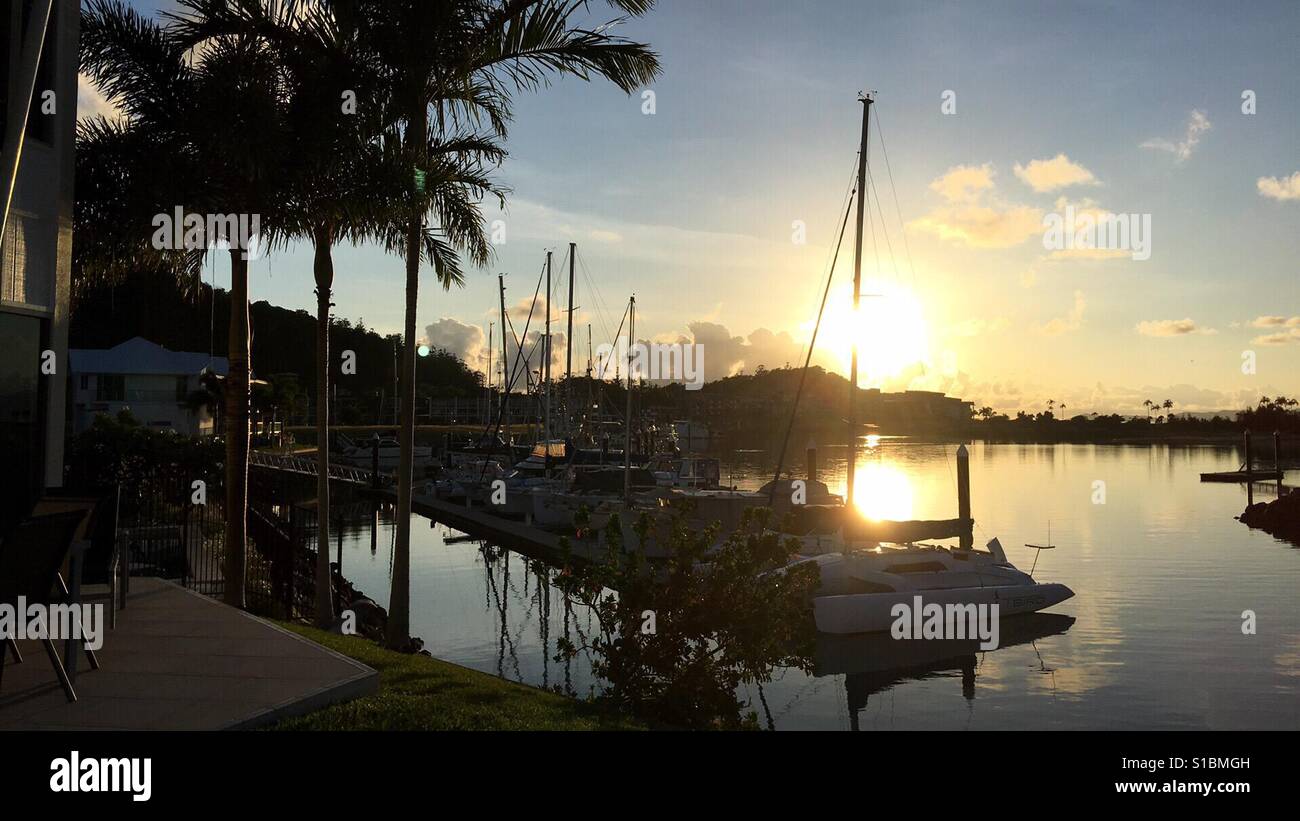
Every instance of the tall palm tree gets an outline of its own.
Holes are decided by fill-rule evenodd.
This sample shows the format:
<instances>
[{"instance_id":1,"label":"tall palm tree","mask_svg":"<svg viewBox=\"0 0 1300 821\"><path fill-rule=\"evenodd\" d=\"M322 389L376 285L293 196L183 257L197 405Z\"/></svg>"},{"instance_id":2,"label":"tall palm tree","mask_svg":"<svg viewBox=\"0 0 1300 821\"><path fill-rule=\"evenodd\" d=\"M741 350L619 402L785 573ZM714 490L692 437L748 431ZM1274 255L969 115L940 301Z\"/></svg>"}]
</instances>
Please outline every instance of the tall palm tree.
<instances>
[{"instance_id":1,"label":"tall palm tree","mask_svg":"<svg viewBox=\"0 0 1300 821\"><path fill-rule=\"evenodd\" d=\"M275 180L283 149L282 72L269 49L254 39L238 35L216 38L198 50L171 31L142 16L120 0L87 0L81 14L81 64L109 100L124 111L129 124L202 173L172 181L151 192L157 213L169 213L176 204L193 213L258 216L263 239L269 243L277 240L276 209L282 194ZM244 238L227 229L218 236L202 236L203 246L219 240L228 243L232 269L231 309L224 421L226 435L224 600L243 607L247 543L246 524L250 394L248 295L248 262Z\"/></svg>"},{"instance_id":2,"label":"tall palm tree","mask_svg":"<svg viewBox=\"0 0 1300 821\"><path fill-rule=\"evenodd\" d=\"M280 182L286 195L282 217L286 235L312 243L317 306L316 355L317 535L315 623L324 628L334 622L330 566L329 403L330 373L329 335L332 288L335 272L331 249L339 239L365 237L386 222L375 215L384 203L373 195L375 147L370 139L382 129L381 108L374 103L365 61L357 46L355 19L342 4L337 15L330 4L305 0L258 0L249 3L226 0L179 0L183 12L175 16L177 34L191 44L202 44L214 38L240 36L261 40L283 67L288 151Z\"/></svg>"},{"instance_id":3,"label":"tall palm tree","mask_svg":"<svg viewBox=\"0 0 1300 821\"><path fill-rule=\"evenodd\" d=\"M482 216L475 204L434 196L428 187L430 176L444 180L455 173L428 152L450 132L486 121L503 138L513 92L536 89L558 75L607 78L627 94L649 82L660 72L657 56L646 46L610 34L609 26L582 27L579 17L589 6L587 0L454 0L433 3L423 0L354 0L361 14L361 34L381 65L407 170L425 174L425 191L411 190L400 249L406 258L406 296L401 396L397 526L386 642L392 648L409 641L409 553L414 434L415 344L419 267L422 254L429 256L437 277L445 286L460 269L456 251L466 249L471 262L483 265L491 249L482 240ZM651 8L654 0L606 0L629 16L641 16ZM425 218L432 213L436 228L431 238L426 231Z\"/></svg>"}]
</instances>

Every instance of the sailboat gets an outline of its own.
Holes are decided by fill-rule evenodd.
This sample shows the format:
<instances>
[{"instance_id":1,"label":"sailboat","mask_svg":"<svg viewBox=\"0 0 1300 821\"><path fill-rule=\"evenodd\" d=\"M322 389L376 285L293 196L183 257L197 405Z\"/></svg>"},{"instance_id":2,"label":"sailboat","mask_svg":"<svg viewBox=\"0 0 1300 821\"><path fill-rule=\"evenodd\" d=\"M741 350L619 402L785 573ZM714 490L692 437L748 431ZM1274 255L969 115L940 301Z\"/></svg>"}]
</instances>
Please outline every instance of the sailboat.
<instances>
[{"instance_id":1,"label":"sailboat","mask_svg":"<svg viewBox=\"0 0 1300 821\"><path fill-rule=\"evenodd\" d=\"M853 535L854 525L849 516L843 516L841 526L832 534L804 536L802 549L786 568L815 563L821 580L812 601L817 631L829 634L857 634L889 630L896 620L898 606L995 606L1000 617L1040 611L1072 597L1074 592L1063 584L1041 584L1010 562L997 538L990 540L983 551L973 549L968 509L961 512L961 538L958 547L919 543L891 544ZM868 139L872 97L862 94L863 115L856 190L856 233L853 294L855 315L861 292L861 263L863 255L863 225L866 203ZM848 451L846 508L852 509L857 444L860 427L857 413L858 349L854 343L851 359L849 389Z\"/></svg>"}]
</instances>

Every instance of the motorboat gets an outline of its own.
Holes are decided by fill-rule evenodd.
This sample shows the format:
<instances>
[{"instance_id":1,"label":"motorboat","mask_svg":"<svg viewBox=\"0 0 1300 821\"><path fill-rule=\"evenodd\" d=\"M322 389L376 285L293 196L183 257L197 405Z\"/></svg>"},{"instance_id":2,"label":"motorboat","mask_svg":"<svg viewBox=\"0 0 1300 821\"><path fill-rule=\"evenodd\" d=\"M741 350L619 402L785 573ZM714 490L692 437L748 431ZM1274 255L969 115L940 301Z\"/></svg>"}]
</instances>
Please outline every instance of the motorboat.
<instances>
[{"instance_id":1,"label":"motorboat","mask_svg":"<svg viewBox=\"0 0 1300 821\"><path fill-rule=\"evenodd\" d=\"M381 472L391 472L399 467L401 442L394 436L385 436L357 442L340 433L335 435L340 448L332 458L336 461L361 468L369 468L373 466L374 450L378 448L379 460L378 465ZM413 467L420 469L435 465L432 446L414 446L413 451Z\"/></svg>"},{"instance_id":2,"label":"motorboat","mask_svg":"<svg viewBox=\"0 0 1300 821\"><path fill-rule=\"evenodd\" d=\"M987 551L927 544L878 544L868 547L835 550L835 540L822 536L804 537L803 544L812 554L799 553L788 567L811 563L818 567L821 582L812 600L817 631L832 634L855 634L889 630L897 617L895 605L911 607L919 596L923 605L998 605L998 614L1002 617L1044 610L1075 595L1068 586L1057 583L1039 583L1009 562L997 538L987 543ZM837 544L844 546L842 535Z\"/></svg>"},{"instance_id":3,"label":"motorboat","mask_svg":"<svg viewBox=\"0 0 1300 821\"><path fill-rule=\"evenodd\" d=\"M662 454L651 459L647 467L654 475L657 484L662 487L710 489L714 490L721 489L721 464L718 458L690 455Z\"/></svg>"}]
</instances>

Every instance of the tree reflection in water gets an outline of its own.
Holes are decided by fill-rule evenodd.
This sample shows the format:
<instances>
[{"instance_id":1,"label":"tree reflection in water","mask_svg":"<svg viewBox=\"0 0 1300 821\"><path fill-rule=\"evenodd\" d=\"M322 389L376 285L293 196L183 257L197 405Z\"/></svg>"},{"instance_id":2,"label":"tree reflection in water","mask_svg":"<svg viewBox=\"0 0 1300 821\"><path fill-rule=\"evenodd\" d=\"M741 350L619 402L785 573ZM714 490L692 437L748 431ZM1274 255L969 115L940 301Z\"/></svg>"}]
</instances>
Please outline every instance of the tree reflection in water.
<instances>
[{"instance_id":1,"label":"tree reflection in water","mask_svg":"<svg viewBox=\"0 0 1300 821\"><path fill-rule=\"evenodd\" d=\"M755 510L726 540L718 542L716 529L692 529L681 519L671 523L667 559L646 560L643 549L650 529L649 517L640 517L635 528L638 545L621 545L622 526L614 516L605 535L610 548L606 562L570 563L552 579L557 590L572 604L586 608L595 617L596 629L573 640L567 636L557 642L557 659L588 653L594 674L605 684L596 700L622 713L636 716L652 724L686 728L737 728L758 726L754 707L740 697L742 685L759 685L770 680L774 669L790 667L811 671L814 633L808 599L818 582L816 568L801 566L788 573L770 572L785 565L793 551L789 542L765 527L767 510Z\"/></svg>"}]
</instances>

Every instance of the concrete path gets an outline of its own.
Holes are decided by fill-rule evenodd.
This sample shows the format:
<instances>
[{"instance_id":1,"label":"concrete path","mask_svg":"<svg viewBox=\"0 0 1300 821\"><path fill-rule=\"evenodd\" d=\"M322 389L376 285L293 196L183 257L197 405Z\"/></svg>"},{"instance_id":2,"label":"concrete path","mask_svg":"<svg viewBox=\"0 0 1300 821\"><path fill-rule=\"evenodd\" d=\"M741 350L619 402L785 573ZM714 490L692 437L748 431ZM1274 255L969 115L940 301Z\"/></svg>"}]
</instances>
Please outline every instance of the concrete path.
<instances>
[{"instance_id":1,"label":"concrete path","mask_svg":"<svg viewBox=\"0 0 1300 821\"><path fill-rule=\"evenodd\" d=\"M379 675L368 667L260 619L172 583L154 578L133 578L126 609L119 611L117 629L107 631L99 656L100 670L91 670L83 654L79 660L75 686L79 701L68 703L39 641L19 641L24 664L7 659L0 688L0 729L98 729L193 730L255 727L377 691Z\"/></svg>"}]
</instances>

